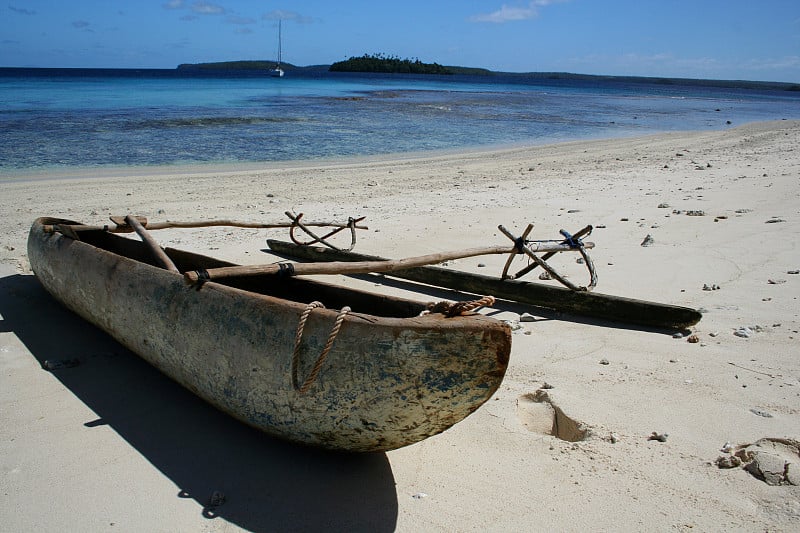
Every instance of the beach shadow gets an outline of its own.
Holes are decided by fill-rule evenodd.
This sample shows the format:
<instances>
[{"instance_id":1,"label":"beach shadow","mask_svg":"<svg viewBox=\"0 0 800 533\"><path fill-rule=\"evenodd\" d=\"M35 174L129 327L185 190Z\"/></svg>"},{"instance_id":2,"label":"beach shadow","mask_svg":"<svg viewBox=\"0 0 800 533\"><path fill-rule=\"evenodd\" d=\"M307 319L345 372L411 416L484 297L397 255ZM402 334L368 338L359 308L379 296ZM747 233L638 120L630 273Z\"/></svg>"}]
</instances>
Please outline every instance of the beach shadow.
<instances>
[{"instance_id":1,"label":"beach shadow","mask_svg":"<svg viewBox=\"0 0 800 533\"><path fill-rule=\"evenodd\" d=\"M107 425L180 488L174 498L194 498L206 519L221 518L249 531L302 530L393 531L397 522L398 504L392 471L386 454L346 454L321 451L276 440L222 413L165 376L97 328L81 319L54 300L32 275L13 275L0 278L0 331L14 333L43 367L53 367L52 374L99 417L83 424L89 428Z\"/></svg>"}]
</instances>

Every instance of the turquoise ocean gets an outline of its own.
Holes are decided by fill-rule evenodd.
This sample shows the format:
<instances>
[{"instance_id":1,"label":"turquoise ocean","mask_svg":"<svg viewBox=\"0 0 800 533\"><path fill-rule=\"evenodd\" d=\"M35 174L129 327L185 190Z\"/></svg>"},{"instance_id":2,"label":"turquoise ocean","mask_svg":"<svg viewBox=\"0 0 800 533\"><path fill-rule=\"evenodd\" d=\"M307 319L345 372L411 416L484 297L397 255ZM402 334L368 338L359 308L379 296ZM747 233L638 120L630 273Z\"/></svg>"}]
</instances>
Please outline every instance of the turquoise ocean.
<instances>
[{"instance_id":1,"label":"turquoise ocean","mask_svg":"<svg viewBox=\"0 0 800 533\"><path fill-rule=\"evenodd\" d=\"M435 76L373 75L315 72L289 72L281 79L248 73L204 74L168 70L22 69L0 69L0 172L8 178L21 171L42 171L79 167L94 167L273 162L518 145L532 145L597 138L627 137L669 131L723 129L754 121L800 119L800 93L783 87L717 86L674 80L626 80L537 78L521 76Z\"/></svg>"}]
</instances>

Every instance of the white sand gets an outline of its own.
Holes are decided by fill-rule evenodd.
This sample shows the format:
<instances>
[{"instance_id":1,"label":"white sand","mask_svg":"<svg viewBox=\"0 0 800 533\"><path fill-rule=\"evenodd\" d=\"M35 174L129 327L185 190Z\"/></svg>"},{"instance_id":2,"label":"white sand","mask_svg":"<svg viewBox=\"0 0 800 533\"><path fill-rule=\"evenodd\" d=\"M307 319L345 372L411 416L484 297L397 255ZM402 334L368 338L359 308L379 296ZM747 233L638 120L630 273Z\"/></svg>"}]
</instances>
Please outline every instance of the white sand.
<instances>
[{"instance_id":1,"label":"white sand","mask_svg":"<svg viewBox=\"0 0 800 533\"><path fill-rule=\"evenodd\" d=\"M0 465L0 531L233 531L240 530L479 531L694 530L795 531L800 521L800 486L770 486L740 468L720 469L713 464L725 443L748 444L764 437L800 439L800 275L788 273L800 269L800 121L746 125L723 132L697 132L463 154L216 170L210 168L94 171L86 178L53 173L0 183L3 207L0 211ZM285 209L303 212L307 220L368 216L355 251L396 258L508 242L496 228L499 223L520 234L529 221L535 224L533 238L548 239L593 223L600 292L704 309L704 318L692 331L701 341L694 344L667 334L534 313L539 319L514 332L511 365L497 397L448 432L386 455L344 456L303 449L262 436L210 408L49 299L30 274L25 253L26 231L36 216L53 215L101 225L109 214L137 213L154 221L224 218L283 222ZM159 242L247 263L271 262L263 239L286 237L286 231L207 229L158 231ZM545 381L555 388L546 392L566 422L573 420L589 431L585 440L573 443L552 435L553 407L531 400ZM452 268L499 275L504 257L459 260ZM48 372L41 369L41 360L79 358L80 366ZM583 284L585 273L571 255L553 260ZM512 319L527 308L505 305L494 316ZM224 505L203 509L215 490L225 494ZM742 325L756 330L749 339L732 335ZM411 295L427 302L441 296L435 290ZM666 442L647 440L651 432L668 433ZM648 233L654 245L639 246Z\"/></svg>"}]
</instances>

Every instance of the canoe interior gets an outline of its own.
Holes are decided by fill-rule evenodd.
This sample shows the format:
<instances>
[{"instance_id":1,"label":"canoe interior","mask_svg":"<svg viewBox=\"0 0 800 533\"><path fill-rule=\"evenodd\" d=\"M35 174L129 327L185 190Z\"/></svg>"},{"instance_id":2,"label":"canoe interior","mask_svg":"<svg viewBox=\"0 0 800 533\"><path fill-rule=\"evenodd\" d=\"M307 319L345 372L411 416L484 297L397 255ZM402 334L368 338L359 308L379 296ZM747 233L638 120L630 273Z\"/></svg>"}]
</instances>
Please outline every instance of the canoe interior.
<instances>
[{"instance_id":1,"label":"canoe interior","mask_svg":"<svg viewBox=\"0 0 800 533\"><path fill-rule=\"evenodd\" d=\"M329 309L339 309L348 305L353 312L393 318L408 318L417 316L426 308L424 303L390 296L386 296L316 281L273 275L252 276L217 280L213 282L251 292L305 304L315 301L321 302ZM158 265L144 244L138 240L103 231L83 231L79 235L82 242L121 256L154 266ZM167 248L166 252L181 272L229 266L233 263L186 251Z\"/></svg>"}]
</instances>

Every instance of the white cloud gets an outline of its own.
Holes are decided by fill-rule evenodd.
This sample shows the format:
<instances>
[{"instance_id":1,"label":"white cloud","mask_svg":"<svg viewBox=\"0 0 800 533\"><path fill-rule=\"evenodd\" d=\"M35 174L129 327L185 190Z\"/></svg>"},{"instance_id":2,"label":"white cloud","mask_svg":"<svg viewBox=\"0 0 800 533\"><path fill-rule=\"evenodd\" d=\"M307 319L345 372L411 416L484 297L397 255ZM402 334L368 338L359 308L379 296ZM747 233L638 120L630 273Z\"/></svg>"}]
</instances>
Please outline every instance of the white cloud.
<instances>
[{"instance_id":1,"label":"white cloud","mask_svg":"<svg viewBox=\"0 0 800 533\"><path fill-rule=\"evenodd\" d=\"M166 3L162 5L166 9L180 9L184 7L184 0L171 0Z\"/></svg>"},{"instance_id":2,"label":"white cloud","mask_svg":"<svg viewBox=\"0 0 800 533\"><path fill-rule=\"evenodd\" d=\"M202 14L225 14L225 9L221 6L208 2L202 1L198 1L193 3L191 8L195 13Z\"/></svg>"},{"instance_id":3,"label":"white cloud","mask_svg":"<svg viewBox=\"0 0 800 533\"><path fill-rule=\"evenodd\" d=\"M527 20L538 17L539 13L539 8L569 0L535 0L529 2L525 5L518 7L509 6L504 3L500 9L490 13L480 14L470 17L470 21L475 22L503 23L512 21Z\"/></svg>"}]
</instances>

